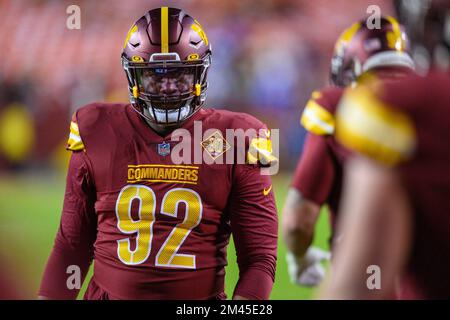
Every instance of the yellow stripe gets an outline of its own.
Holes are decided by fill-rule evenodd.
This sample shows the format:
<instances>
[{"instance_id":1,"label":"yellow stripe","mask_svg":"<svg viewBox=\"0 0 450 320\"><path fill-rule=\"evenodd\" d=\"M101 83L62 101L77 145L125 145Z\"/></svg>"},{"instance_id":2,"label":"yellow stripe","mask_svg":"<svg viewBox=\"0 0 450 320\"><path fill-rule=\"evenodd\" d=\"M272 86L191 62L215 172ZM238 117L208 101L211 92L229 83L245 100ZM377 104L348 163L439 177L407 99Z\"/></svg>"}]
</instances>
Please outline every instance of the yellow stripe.
<instances>
[{"instance_id":1,"label":"yellow stripe","mask_svg":"<svg viewBox=\"0 0 450 320\"><path fill-rule=\"evenodd\" d=\"M393 30L394 34L395 32L396 37L401 37L401 31L400 26L397 20L391 16L386 16L386 19L391 23Z\"/></svg>"},{"instance_id":2,"label":"yellow stripe","mask_svg":"<svg viewBox=\"0 0 450 320\"><path fill-rule=\"evenodd\" d=\"M387 165L394 165L408 158L414 150L416 141L414 126L410 119L404 114L389 107L384 104L366 88L364 89L360 88L346 94L342 100L337 115L337 128L336 137L342 144L349 148L372 158Z\"/></svg>"},{"instance_id":3,"label":"yellow stripe","mask_svg":"<svg viewBox=\"0 0 450 320\"><path fill-rule=\"evenodd\" d=\"M169 43L168 34L168 7L162 7L161 10L161 53L167 53L169 52L169 48L168 43Z\"/></svg>"},{"instance_id":4,"label":"yellow stripe","mask_svg":"<svg viewBox=\"0 0 450 320\"><path fill-rule=\"evenodd\" d=\"M400 27L400 26L397 20L391 16L386 16L386 19L391 23L393 31L386 34L387 39L389 47L398 51L403 51L405 46L404 43L404 39L402 39L402 33Z\"/></svg>"},{"instance_id":5,"label":"yellow stripe","mask_svg":"<svg viewBox=\"0 0 450 320\"><path fill-rule=\"evenodd\" d=\"M83 143L80 139L80 141L76 141L72 139L69 139L67 149L73 151L80 151L84 149L85 148Z\"/></svg>"},{"instance_id":6,"label":"yellow stripe","mask_svg":"<svg viewBox=\"0 0 450 320\"><path fill-rule=\"evenodd\" d=\"M126 37L123 47L125 49L128 42L133 33L137 32L138 28L137 25L134 25L129 31Z\"/></svg>"},{"instance_id":7,"label":"yellow stripe","mask_svg":"<svg viewBox=\"0 0 450 320\"><path fill-rule=\"evenodd\" d=\"M70 132L78 136L80 136L79 132L79 128L77 124L75 122L71 122L70 128Z\"/></svg>"},{"instance_id":8,"label":"yellow stripe","mask_svg":"<svg viewBox=\"0 0 450 320\"><path fill-rule=\"evenodd\" d=\"M208 39L204 31L199 23L195 20L195 24L193 24L191 25L191 29L196 32L205 44L207 46L209 42L208 43Z\"/></svg>"},{"instance_id":9,"label":"yellow stripe","mask_svg":"<svg viewBox=\"0 0 450 320\"><path fill-rule=\"evenodd\" d=\"M247 161L251 164L255 164L259 162L264 165L271 164L271 165L277 163L278 161L277 157L273 156L272 149L271 140L264 138L255 138L251 140L249 149L247 153Z\"/></svg>"},{"instance_id":10,"label":"yellow stripe","mask_svg":"<svg viewBox=\"0 0 450 320\"><path fill-rule=\"evenodd\" d=\"M334 133L335 126L335 122L334 117L330 112L313 100L309 100L302 115L300 123L305 127L305 129L317 135L330 135Z\"/></svg>"},{"instance_id":11,"label":"yellow stripe","mask_svg":"<svg viewBox=\"0 0 450 320\"><path fill-rule=\"evenodd\" d=\"M172 183L176 183L191 184L195 185L198 183L196 182L185 181L171 180L165 180L147 179L139 179L137 180L128 180L127 183L145 182L159 182Z\"/></svg>"},{"instance_id":12,"label":"yellow stripe","mask_svg":"<svg viewBox=\"0 0 450 320\"><path fill-rule=\"evenodd\" d=\"M345 29L343 33L341 34L336 43L335 50L336 51L340 50L341 47L346 43L350 42L351 40L359 29L360 29L361 25L358 21L357 23L355 23L351 26L349 28Z\"/></svg>"},{"instance_id":13,"label":"yellow stripe","mask_svg":"<svg viewBox=\"0 0 450 320\"><path fill-rule=\"evenodd\" d=\"M319 91L313 91L311 95L311 99L314 100L320 99L322 97L322 93Z\"/></svg>"},{"instance_id":14,"label":"yellow stripe","mask_svg":"<svg viewBox=\"0 0 450 320\"><path fill-rule=\"evenodd\" d=\"M200 167L193 166L175 165L160 165L147 164L143 165L128 165L129 169L130 167L132 168L149 167L161 167L176 168L193 169L197 169Z\"/></svg>"},{"instance_id":15,"label":"yellow stripe","mask_svg":"<svg viewBox=\"0 0 450 320\"><path fill-rule=\"evenodd\" d=\"M70 134L67 143L67 150L76 151L80 151L84 149L85 149L85 147L82 140L79 131L79 129L78 124L72 121L70 125Z\"/></svg>"}]
</instances>

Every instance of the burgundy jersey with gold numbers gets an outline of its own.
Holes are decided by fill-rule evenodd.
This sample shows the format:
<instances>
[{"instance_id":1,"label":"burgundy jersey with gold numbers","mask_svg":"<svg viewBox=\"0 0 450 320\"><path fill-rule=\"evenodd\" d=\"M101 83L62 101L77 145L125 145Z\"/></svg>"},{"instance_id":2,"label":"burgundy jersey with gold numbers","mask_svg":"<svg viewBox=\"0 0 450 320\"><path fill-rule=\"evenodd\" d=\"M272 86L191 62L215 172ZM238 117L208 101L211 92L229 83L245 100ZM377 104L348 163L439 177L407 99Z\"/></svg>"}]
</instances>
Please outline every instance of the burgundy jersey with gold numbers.
<instances>
[{"instance_id":1,"label":"burgundy jersey with gold numbers","mask_svg":"<svg viewBox=\"0 0 450 320\"><path fill-rule=\"evenodd\" d=\"M406 80L388 85L376 84L371 88L360 88L345 95L339 108L337 138L346 146L397 170L406 189L413 209L413 240L404 280L400 286L399 297L405 299L450 299L450 278L447 273L450 268L450 126L450 74L434 72L426 77L412 76Z\"/></svg>"},{"instance_id":2,"label":"burgundy jersey with gold numbers","mask_svg":"<svg viewBox=\"0 0 450 320\"><path fill-rule=\"evenodd\" d=\"M347 158L348 151L337 142L334 135L335 129L335 112L343 91L341 88L333 87L328 87L313 93L304 110L301 119L301 124L305 127L308 132L302 154L297 166L292 183L292 187L296 188L307 199L319 204L328 204L330 214L332 229L335 230L336 214L338 210L342 184L343 161Z\"/></svg>"},{"instance_id":3,"label":"burgundy jersey with gold numbers","mask_svg":"<svg viewBox=\"0 0 450 320\"><path fill-rule=\"evenodd\" d=\"M93 257L94 263L93 281L113 299L224 299L224 268L227 263L226 251L230 235L233 234L240 271L240 278L234 294L253 299L268 299L274 281L277 241L277 214L273 192L264 192L271 187L271 176L261 175L260 164L277 160L268 152L249 153L251 144L267 149L270 144L260 144L261 140L268 139L269 133L263 124L249 115L213 109L200 110L180 128L186 133L190 133L192 140L174 137L176 131L165 137L158 136L128 104L93 104L77 110L72 122L68 148L74 151L69 169L67 188L61 224L40 290L40 295L62 298L73 298L77 294L66 289L66 264L82 265L83 275ZM243 164L222 164L230 152L239 153L233 141L227 141L226 129L260 129L264 136L248 136L243 147L248 161ZM171 156L174 152L193 161L174 164ZM203 158L195 159L198 148ZM201 134L200 140L195 140L195 134Z\"/></svg>"}]
</instances>

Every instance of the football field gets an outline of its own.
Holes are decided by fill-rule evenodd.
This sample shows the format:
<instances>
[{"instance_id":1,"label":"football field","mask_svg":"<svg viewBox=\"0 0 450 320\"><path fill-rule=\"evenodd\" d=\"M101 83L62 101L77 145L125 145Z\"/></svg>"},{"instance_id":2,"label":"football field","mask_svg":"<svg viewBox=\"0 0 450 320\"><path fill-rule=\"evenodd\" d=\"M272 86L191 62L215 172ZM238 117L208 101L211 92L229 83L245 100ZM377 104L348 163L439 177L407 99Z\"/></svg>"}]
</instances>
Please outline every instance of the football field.
<instances>
[{"instance_id":1,"label":"football field","mask_svg":"<svg viewBox=\"0 0 450 320\"><path fill-rule=\"evenodd\" d=\"M17 283L24 298L31 299L35 298L46 261L52 247L53 241L59 222L64 193L64 176L48 175L28 175L22 174L18 176L0 176L0 232L2 263L8 267L13 281ZM309 299L314 298L314 289L299 287L290 283L285 262L285 249L280 232L279 239L277 270L275 283L270 299ZM230 298L238 277L238 270L233 245L231 243L228 250L228 258L229 264L226 270L226 292ZM319 247L328 249L329 227L327 214L322 210L316 230L314 244ZM279 214L281 219L281 211L290 180L289 174L279 174L273 178Z\"/></svg>"}]
</instances>

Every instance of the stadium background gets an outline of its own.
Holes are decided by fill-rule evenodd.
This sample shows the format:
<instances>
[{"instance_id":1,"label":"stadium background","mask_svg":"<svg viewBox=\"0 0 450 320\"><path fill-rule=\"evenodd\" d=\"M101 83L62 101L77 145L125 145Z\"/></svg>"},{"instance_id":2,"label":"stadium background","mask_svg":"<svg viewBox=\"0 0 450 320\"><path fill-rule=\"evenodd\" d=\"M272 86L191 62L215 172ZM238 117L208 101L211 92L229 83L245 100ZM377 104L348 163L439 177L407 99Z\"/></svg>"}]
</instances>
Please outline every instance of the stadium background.
<instances>
[{"instance_id":1,"label":"stadium background","mask_svg":"<svg viewBox=\"0 0 450 320\"><path fill-rule=\"evenodd\" d=\"M281 171L273 180L280 215L293 170L302 147L305 133L299 125L298 120L303 107L313 89L321 87L328 82L328 68L335 40L343 29L366 15L367 6L374 4L380 6L383 14L392 14L391 1L359 0L231 0L223 1L201 0L157 1L129 0L87 1L0 0L0 255L1 267L15 285L20 298L34 299L58 225L64 192L65 174L69 153L65 151L70 116L79 107L91 101L127 101L126 78L120 64L120 55L124 39L131 24L148 9L163 5L180 7L199 20L204 28L213 48L213 61L210 73L207 106L251 113L265 121L270 128L280 128L280 157ZM285 249L280 235L276 282L271 299L306 299L314 297L314 290L297 287L289 282L285 260ZM329 235L328 219L324 208L317 227L315 245L326 249ZM238 274L233 248L230 244L226 283L228 296L231 296ZM65 8L76 3L81 9L81 30L70 30L65 26L68 15Z\"/></svg>"}]
</instances>

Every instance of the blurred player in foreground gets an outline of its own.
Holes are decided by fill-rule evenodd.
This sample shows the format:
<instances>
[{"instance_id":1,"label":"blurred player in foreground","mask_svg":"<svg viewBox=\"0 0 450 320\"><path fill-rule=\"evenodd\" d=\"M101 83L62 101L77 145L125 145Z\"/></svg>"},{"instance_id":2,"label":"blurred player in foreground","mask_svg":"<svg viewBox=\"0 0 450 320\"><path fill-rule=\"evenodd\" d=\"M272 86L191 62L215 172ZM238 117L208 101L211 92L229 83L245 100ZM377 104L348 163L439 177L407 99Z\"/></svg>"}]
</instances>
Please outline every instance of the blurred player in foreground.
<instances>
[{"instance_id":1,"label":"blurred player in foreground","mask_svg":"<svg viewBox=\"0 0 450 320\"><path fill-rule=\"evenodd\" d=\"M346 93L339 107L337 125L337 137L344 145L360 154L347 164L343 199L342 216L339 221L339 231L344 235L342 241L337 245L333 271L324 289L322 298L341 299L396 298L405 299L450 299L450 293L450 194L450 73L450 1L397 1L396 6L411 38L413 51L421 68L429 64L432 68L426 76L412 76L396 84L376 83Z\"/></svg>"},{"instance_id":2,"label":"blurred player in foreground","mask_svg":"<svg viewBox=\"0 0 450 320\"><path fill-rule=\"evenodd\" d=\"M91 104L79 109L72 119L68 149L72 151L61 223L43 278L39 294L42 298L63 299L76 299L79 290L67 286L68 268L75 266L81 269L82 282L94 258L94 272L84 299L225 299L224 284L227 245L233 233L240 273L233 299L269 299L275 275L277 243L277 214L270 176L261 174L261 167L276 161L270 150L269 133L265 125L247 114L201 108L206 98L208 69L210 65L211 47L204 31L198 22L180 9L164 7L149 11L132 26L125 41L122 60L129 84L131 104ZM226 129L261 129L263 136L248 137L240 151L233 141L225 141ZM225 156L234 151L234 156L243 151L246 158L243 164L225 162ZM200 163L191 158L175 164L172 157L176 148L183 157L200 154ZM206 135L197 143L197 134ZM179 151L182 142L188 148Z\"/></svg>"},{"instance_id":3,"label":"blurred player in foreground","mask_svg":"<svg viewBox=\"0 0 450 320\"><path fill-rule=\"evenodd\" d=\"M291 281L300 285L314 286L320 283L325 273L321 261L330 257L330 253L311 246L314 234L314 230L321 207L327 203L329 209L334 239L338 238L334 232L341 191L343 165L349 153L335 138L335 113L344 88L351 85L356 85L364 79L370 77L389 79L394 81L405 76L414 69L414 63L408 52L409 46L407 36L395 18L387 16L380 18L380 29L370 29L366 20L355 23L344 31L337 41L331 65L331 81L334 86L328 87L313 93L305 108L301 118L301 124L308 130L306 142L291 185L283 212L283 223L284 239L289 251L287 258Z\"/></svg>"}]
</instances>

